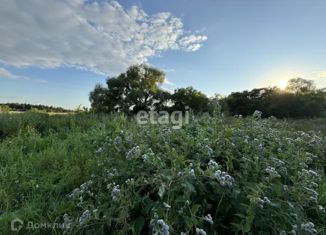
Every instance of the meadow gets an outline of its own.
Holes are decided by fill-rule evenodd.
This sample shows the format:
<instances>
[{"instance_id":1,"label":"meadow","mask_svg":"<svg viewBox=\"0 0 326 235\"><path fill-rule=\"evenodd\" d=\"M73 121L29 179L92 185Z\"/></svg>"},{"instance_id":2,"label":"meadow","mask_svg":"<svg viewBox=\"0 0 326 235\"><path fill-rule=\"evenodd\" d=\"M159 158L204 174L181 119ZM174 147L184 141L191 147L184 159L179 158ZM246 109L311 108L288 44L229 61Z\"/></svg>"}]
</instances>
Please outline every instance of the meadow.
<instances>
[{"instance_id":1,"label":"meadow","mask_svg":"<svg viewBox=\"0 0 326 235\"><path fill-rule=\"evenodd\" d=\"M296 120L280 120L272 117L263 119L258 115L244 118L202 115L191 118L188 124L179 129L175 129L168 125L139 125L132 118L121 115L78 114L64 115L49 115L45 113L27 112L21 114L0 113L0 234L155 234L159 235L178 234L275 234L279 235L294 234L326 234L326 184L325 177L326 155L326 119ZM18 231L12 231L11 222L18 217L23 223Z\"/></svg>"}]
</instances>

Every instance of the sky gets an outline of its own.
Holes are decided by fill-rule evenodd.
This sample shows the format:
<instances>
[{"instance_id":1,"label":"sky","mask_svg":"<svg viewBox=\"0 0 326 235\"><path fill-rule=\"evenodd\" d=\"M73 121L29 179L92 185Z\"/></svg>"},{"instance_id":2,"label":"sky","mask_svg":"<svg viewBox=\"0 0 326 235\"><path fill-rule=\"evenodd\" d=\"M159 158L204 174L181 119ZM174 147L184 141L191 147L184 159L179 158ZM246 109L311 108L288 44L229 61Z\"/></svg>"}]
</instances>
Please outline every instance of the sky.
<instances>
[{"instance_id":1,"label":"sky","mask_svg":"<svg viewBox=\"0 0 326 235\"><path fill-rule=\"evenodd\" d=\"M0 103L14 102L50 105L73 109L80 105L89 107L88 95L97 83L104 84L107 78L116 76L125 71L128 66L141 63L147 63L166 72L166 81L161 88L171 91L181 87L192 86L210 96L217 94L226 95L232 92L277 85L282 87L288 79L299 77L314 80L319 87L326 87L326 0L320 0L185 0L120 0L116 1L104 0L0 0Z\"/></svg>"}]
</instances>

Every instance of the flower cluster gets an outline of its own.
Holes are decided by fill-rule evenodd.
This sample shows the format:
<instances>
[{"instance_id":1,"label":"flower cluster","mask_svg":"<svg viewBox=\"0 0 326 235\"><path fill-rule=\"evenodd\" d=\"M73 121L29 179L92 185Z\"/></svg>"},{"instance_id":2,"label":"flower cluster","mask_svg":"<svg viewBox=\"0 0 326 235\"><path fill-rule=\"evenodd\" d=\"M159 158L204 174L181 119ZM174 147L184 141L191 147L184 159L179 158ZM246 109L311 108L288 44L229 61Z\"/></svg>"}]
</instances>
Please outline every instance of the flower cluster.
<instances>
[{"instance_id":1,"label":"flower cluster","mask_svg":"<svg viewBox=\"0 0 326 235\"><path fill-rule=\"evenodd\" d=\"M204 220L205 221L209 223L212 224L214 223L211 215L209 214L208 214L203 218Z\"/></svg>"},{"instance_id":2,"label":"flower cluster","mask_svg":"<svg viewBox=\"0 0 326 235\"><path fill-rule=\"evenodd\" d=\"M257 119L260 119L262 115L262 112L257 110L253 113L253 117Z\"/></svg>"},{"instance_id":3,"label":"flower cluster","mask_svg":"<svg viewBox=\"0 0 326 235\"><path fill-rule=\"evenodd\" d=\"M134 147L127 152L126 157L127 160L131 160L131 159L139 157L141 153L140 147L138 146L136 146Z\"/></svg>"},{"instance_id":4,"label":"flower cluster","mask_svg":"<svg viewBox=\"0 0 326 235\"><path fill-rule=\"evenodd\" d=\"M203 229L197 228L196 229L196 235L206 235L207 234Z\"/></svg>"},{"instance_id":5,"label":"flower cluster","mask_svg":"<svg viewBox=\"0 0 326 235\"><path fill-rule=\"evenodd\" d=\"M89 210L85 210L80 217L78 222L79 222L80 225L82 225L88 222L91 218L91 214Z\"/></svg>"},{"instance_id":6,"label":"flower cluster","mask_svg":"<svg viewBox=\"0 0 326 235\"><path fill-rule=\"evenodd\" d=\"M170 234L169 229L170 229L168 224L162 219L158 219L156 220L156 219L151 221L152 230L152 234L155 235L168 235Z\"/></svg>"},{"instance_id":7,"label":"flower cluster","mask_svg":"<svg viewBox=\"0 0 326 235\"><path fill-rule=\"evenodd\" d=\"M222 170L217 170L214 174L215 177L219 182L221 186L227 186L231 187L232 186L234 182L234 178L225 172L221 171Z\"/></svg>"},{"instance_id":8,"label":"flower cluster","mask_svg":"<svg viewBox=\"0 0 326 235\"><path fill-rule=\"evenodd\" d=\"M265 170L265 171L268 175L268 178L271 179L277 178L281 177L279 173L278 173L274 167L268 166Z\"/></svg>"},{"instance_id":9,"label":"flower cluster","mask_svg":"<svg viewBox=\"0 0 326 235\"><path fill-rule=\"evenodd\" d=\"M113 201L117 201L120 195L120 186L114 183L111 183L107 185L107 189L110 190L111 190L111 196Z\"/></svg>"},{"instance_id":10,"label":"flower cluster","mask_svg":"<svg viewBox=\"0 0 326 235\"><path fill-rule=\"evenodd\" d=\"M294 235L298 234L302 234L303 231L305 233L303 234L312 235L317 235L317 230L315 229L315 225L311 222L306 222L308 223L303 223L299 226L295 225L292 226L291 234L295 234Z\"/></svg>"},{"instance_id":11,"label":"flower cluster","mask_svg":"<svg viewBox=\"0 0 326 235\"><path fill-rule=\"evenodd\" d=\"M258 208L259 206L262 210L264 207L264 205L270 205L272 204L268 197L264 197L263 199L259 198L257 198L257 202Z\"/></svg>"}]
</instances>

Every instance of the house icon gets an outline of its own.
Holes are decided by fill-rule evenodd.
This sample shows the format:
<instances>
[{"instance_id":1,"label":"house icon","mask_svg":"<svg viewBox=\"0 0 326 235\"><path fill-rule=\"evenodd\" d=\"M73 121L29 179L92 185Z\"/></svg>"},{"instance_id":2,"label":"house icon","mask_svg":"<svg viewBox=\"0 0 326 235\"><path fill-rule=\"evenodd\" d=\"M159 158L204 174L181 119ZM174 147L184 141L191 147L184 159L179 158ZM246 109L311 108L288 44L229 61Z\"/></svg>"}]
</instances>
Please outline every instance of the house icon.
<instances>
[{"instance_id":1,"label":"house icon","mask_svg":"<svg viewBox=\"0 0 326 235\"><path fill-rule=\"evenodd\" d=\"M18 232L23 226L23 221L21 219L17 218L16 218L12 220L11 223L11 229L12 231L16 231Z\"/></svg>"}]
</instances>

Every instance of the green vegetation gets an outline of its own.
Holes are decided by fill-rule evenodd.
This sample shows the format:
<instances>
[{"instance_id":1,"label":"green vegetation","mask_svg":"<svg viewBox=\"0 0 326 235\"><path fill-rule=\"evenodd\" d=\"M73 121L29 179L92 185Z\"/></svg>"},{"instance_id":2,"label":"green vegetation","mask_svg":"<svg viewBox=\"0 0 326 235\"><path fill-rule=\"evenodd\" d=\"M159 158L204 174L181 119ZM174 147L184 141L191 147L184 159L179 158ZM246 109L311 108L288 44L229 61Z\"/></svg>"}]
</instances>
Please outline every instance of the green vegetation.
<instances>
[{"instance_id":1,"label":"green vegetation","mask_svg":"<svg viewBox=\"0 0 326 235\"><path fill-rule=\"evenodd\" d=\"M23 114L0 114L0 234L11 234L10 221L15 218L36 223L58 223L64 227L29 229L24 226L17 234L116 234L318 234L326 234L326 193L325 169L326 144L325 131L325 120L283 121L272 118L261 119L258 112L252 117L242 118L202 115L191 119L190 123L176 130L167 125L138 125L132 118L122 115L106 115L84 114L50 116L42 113L27 112Z\"/></svg>"},{"instance_id":2,"label":"green vegetation","mask_svg":"<svg viewBox=\"0 0 326 235\"><path fill-rule=\"evenodd\" d=\"M143 65L138 66L132 66L124 73L115 78L108 78L106 88L98 84L90 94L91 107L93 111L105 113L122 112L128 115L134 114L141 110L145 110L166 111L171 112L176 111L183 111L188 106L196 114L207 112L211 114L219 110L230 115L240 115L247 116L252 114L255 110L259 110L263 112L264 117L274 116L278 118L307 118L326 117L326 89L316 89L313 81L298 78L290 79L286 90L282 90L276 87L261 88L250 91L235 92L226 97L221 97L217 96L209 98L204 94L191 87L176 89L173 94L158 88L165 80L165 74L157 69Z\"/></svg>"},{"instance_id":3,"label":"green vegetation","mask_svg":"<svg viewBox=\"0 0 326 235\"><path fill-rule=\"evenodd\" d=\"M7 103L5 104L0 104L0 112L7 112L11 111L18 112L22 112L35 110L47 112L60 113L68 113L73 111L69 110L60 107L56 107L43 105L22 104L16 103Z\"/></svg>"}]
</instances>

